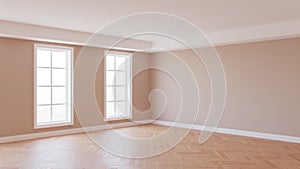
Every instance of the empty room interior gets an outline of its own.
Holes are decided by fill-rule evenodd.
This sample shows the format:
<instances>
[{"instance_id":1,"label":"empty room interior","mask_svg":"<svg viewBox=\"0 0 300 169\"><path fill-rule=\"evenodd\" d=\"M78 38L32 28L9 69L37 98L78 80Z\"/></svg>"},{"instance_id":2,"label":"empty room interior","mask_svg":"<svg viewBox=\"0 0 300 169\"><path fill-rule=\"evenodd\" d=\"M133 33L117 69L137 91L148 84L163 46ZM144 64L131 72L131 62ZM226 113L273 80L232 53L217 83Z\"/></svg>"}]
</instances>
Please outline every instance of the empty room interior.
<instances>
[{"instance_id":1,"label":"empty room interior","mask_svg":"<svg viewBox=\"0 0 300 169\"><path fill-rule=\"evenodd\" d=\"M223 169L247 168L263 169L267 168L300 169L300 0L226 0L192 0L188 1L128 0L43 0L0 0L0 132L0 169L191 169L214 168Z\"/></svg>"}]
</instances>

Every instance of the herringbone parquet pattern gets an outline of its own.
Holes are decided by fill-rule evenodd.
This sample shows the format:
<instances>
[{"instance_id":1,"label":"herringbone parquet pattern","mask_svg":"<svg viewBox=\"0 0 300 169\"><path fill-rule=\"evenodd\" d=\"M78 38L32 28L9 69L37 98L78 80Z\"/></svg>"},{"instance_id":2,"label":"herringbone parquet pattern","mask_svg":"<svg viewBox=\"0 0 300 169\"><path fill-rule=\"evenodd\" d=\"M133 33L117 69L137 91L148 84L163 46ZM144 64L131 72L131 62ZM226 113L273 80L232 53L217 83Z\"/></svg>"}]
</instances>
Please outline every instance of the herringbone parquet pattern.
<instances>
[{"instance_id":1,"label":"herringbone parquet pattern","mask_svg":"<svg viewBox=\"0 0 300 169\"><path fill-rule=\"evenodd\" d=\"M183 169L219 168L234 169L238 168L245 169L249 168L266 169L282 168L283 169L300 169L300 144L296 144L284 142L229 135L215 133L205 144L199 145L197 141L199 135L198 131L192 131L180 144L171 150L161 155L152 158L142 159L130 159L115 156L100 149L84 134L79 134L26 141L12 143L0 144L0 168L3 169L89 169ZM164 131L168 127L153 125L134 126L133 127L116 129L121 133L133 137L149 137L154 136Z\"/></svg>"}]
</instances>

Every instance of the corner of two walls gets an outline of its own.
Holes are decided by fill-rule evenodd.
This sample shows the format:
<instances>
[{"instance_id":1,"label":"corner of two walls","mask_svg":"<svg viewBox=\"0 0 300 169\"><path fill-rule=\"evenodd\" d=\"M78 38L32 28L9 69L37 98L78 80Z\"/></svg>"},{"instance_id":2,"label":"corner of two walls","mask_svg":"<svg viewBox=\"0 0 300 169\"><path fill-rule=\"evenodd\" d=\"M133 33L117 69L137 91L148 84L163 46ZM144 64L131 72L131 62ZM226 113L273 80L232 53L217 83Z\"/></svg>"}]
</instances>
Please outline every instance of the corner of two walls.
<instances>
[{"instance_id":1,"label":"corner of two walls","mask_svg":"<svg viewBox=\"0 0 300 169\"><path fill-rule=\"evenodd\" d=\"M41 129L34 129L34 109L33 102L34 98L33 93L34 51L33 47L35 43L52 44L54 43L49 43L26 40L6 38L0 38L0 78L1 76L0 91L1 94L0 99L0 137L12 136L45 132L72 129L103 124L104 120L97 113L100 109L103 113L103 103L104 96L103 85L103 61L97 69L99 57L103 57L105 49L92 47L86 47L86 56L80 56L80 63L83 69L74 73L80 73L82 78L79 79L75 77L74 82L75 104L78 96L78 90L84 94L86 93L95 93L96 99L98 106L95 106L94 94L92 97L85 97L86 100L83 100L79 110L77 105L75 112L74 125L70 126L57 127ZM133 103L136 108L143 112L134 111L133 116L134 120L140 120L149 119L150 114L148 110L150 106L148 99L150 88L150 73L147 71L143 71L137 75L133 81ZM133 73L144 67L149 67L149 54L143 53L135 53L133 59ZM74 47L74 59L75 63L78 63L78 57L83 48L82 46L55 44L54 45ZM93 79L94 83L88 83L88 87L75 82L83 81ZM78 118L78 111L81 112L81 123ZM112 123L119 123L125 121L113 121Z\"/></svg>"},{"instance_id":2,"label":"corner of two walls","mask_svg":"<svg viewBox=\"0 0 300 169\"><path fill-rule=\"evenodd\" d=\"M299 129L300 109L299 103L300 99L300 78L299 74L300 70L300 38L285 39L220 46L216 47L225 71L227 87L227 96L223 116L218 127L225 128L258 132L300 137ZM158 110L164 98L157 94L153 100L152 107L151 118L160 120L171 121L175 121L179 109L180 97L176 83L173 78L166 73L158 70L151 70L151 91L155 89L160 89L165 92L168 102L164 111ZM201 62L197 61L193 53L189 50L170 51L184 61L197 76L200 98L200 109L196 124L203 125L209 110L211 94L209 79L205 69ZM171 58L169 53L155 53L150 55L150 65L160 67L172 67L176 66ZM181 112L188 117L189 112L187 107L183 107ZM177 69L182 69L178 66Z\"/></svg>"},{"instance_id":3,"label":"corner of two walls","mask_svg":"<svg viewBox=\"0 0 300 169\"><path fill-rule=\"evenodd\" d=\"M300 111L299 101L300 79L299 73L300 69L300 38L287 39L222 46L216 47L224 66L227 83L227 98L225 110L219 127L293 136L300 137L299 127ZM196 124L203 125L209 109L211 97L209 78L204 67L191 51L187 50L180 51L171 51L179 58L175 58L167 53L135 53L133 59L133 104L136 109L133 113L135 120L156 119L168 121L174 121L180 110L180 88L176 82L176 78L171 76L167 72L155 68L165 67L174 70L178 76L184 80L186 72L178 66L180 59L188 64L189 68L197 75L197 80L200 96L200 107L199 114L196 120ZM0 38L0 49L1 53L0 72L1 77L0 90L1 115L0 122L0 137L49 131L77 128L81 126L77 118L75 118L75 125L62 127L36 130L33 129L33 47L34 41L4 38ZM98 71L95 86L99 86L96 90L96 97L102 110L103 86L103 71ZM187 103L181 110L182 114L189 119L191 118L189 112L194 111ZM193 98L183 94L185 103L196 102ZM76 58L83 47L74 45ZM167 100L166 107L163 107L165 95ZM102 53L104 49L97 49ZM194 91L192 87L188 92ZM142 70L150 67L154 68ZM191 82L186 79L186 83Z\"/></svg>"},{"instance_id":4,"label":"corner of two walls","mask_svg":"<svg viewBox=\"0 0 300 169\"><path fill-rule=\"evenodd\" d=\"M151 56L150 64L153 68L151 71L151 91L155 91L155 94L152 94L153 99L151 115L152 120L159 120L183 123L190 123L195 121L199 124L203 124L209 109L211 95L210 94L210 85L207 73L202 63L192 51L188 50L181 50L179 51L172 51L168 52L152 53ZM199 93L200 101L195 98ZM199 109L196 109L195 105L199 105Z\"/></svg>"},{"instance_id":5,"label":"corner of two walls","mask_svg":"<svg viewBox=\"0 0 300 169\"><path fill-rule=\"evenodd\" d=\"M79 61L81 62L76 64L79 68L81 64L83 68L80 71L78 77L82 77L84 82L89 79L95 80L95 84L87 83L85 84L89 86L84 86L80 80L75 81L75 84L77 84L78 93L90 93L90 95L85 97L88 101L82 100L81 95L77 96L80 101L75 103L76 107L77 105L76 111L80 111L80 113L77 112L77 116L82 119L81 124L85 127L99 125L103 125L107 123L101 118L98 113L102 113L103 118L104 116L104 53L105 49L88 47L81 53L81 57L86 58ZM133 79L132 88L132 99L133 105L132 112L132 121L146 120L149 119L150 112L149 111L150 104L147 99L149 94L150 88L150 74L146 69L149 65L149 54L145 53L135 52L132 56L132 75ZM126 122L131 121L131 120L117 120L106 122L110 124ZM91 100L95 96L97 100ZM94 72L95 69L98 72ZM95 107L95 102L97 104Z\"/></svg>"}]
</instances>

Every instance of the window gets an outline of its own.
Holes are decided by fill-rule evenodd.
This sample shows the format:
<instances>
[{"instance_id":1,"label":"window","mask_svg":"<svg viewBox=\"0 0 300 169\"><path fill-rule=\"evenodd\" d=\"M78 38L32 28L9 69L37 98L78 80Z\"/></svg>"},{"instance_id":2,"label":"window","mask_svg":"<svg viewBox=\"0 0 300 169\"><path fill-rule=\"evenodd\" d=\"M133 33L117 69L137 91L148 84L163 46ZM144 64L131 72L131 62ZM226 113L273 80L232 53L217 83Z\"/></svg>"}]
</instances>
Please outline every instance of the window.
<instances>
[{"instance_id":1,"label":"window","mask_svg":"<svg viewBox=\"0 0 300 169\"><path fill-rule=\"evenodd\" d=\"M131 54L128 53L112 52L111 51L106 53L105 58L105 120L127 119L132 117L131 108Z\"/></svg>"},{"instance_id":2,"label":"window","mask_svg":"<svg viewBox=\"0 0 300 169\"><path fill-rule=\"evenodd\" d=\"M52 127L56 126L69 125L73 125L73 97L72 99L73 91L72 81L73 69L73 48L44 45L35 44L34 49L35 60L34 69L34 92L35 90L34 109L35 114L34 123L34 127L37 128Z\"/></svg>"}]
</instances>

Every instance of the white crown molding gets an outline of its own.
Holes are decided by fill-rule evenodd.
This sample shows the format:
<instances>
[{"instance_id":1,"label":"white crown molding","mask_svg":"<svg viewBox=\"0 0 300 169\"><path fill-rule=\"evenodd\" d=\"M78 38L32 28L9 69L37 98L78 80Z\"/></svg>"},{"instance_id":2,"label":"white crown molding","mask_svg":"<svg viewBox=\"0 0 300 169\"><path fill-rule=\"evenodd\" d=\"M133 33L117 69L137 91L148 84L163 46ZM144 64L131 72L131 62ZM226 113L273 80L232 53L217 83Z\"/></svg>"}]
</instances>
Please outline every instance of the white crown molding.
<instances>
[{"instance_id":1,"label":"white crown molding","mask_svg":"<svg viewBox=\"0 0 300 169\"><path fill-rule=\"evenodd\" d=\"M251 27L227 30L216 32L204 33L210 42L205 42L199 43L198 39L193 39L193 35L187 35L192 41L188 44L190 48L197 48L213 46L218 46L263 41L289 38L300 37L300 20L296 20L287 22L256 26ZM47 27L27 24L13 22L0 20L0 37L4 37L21 39L68 44L77 45L86 45L86 42L92 34L90 33L67 30ZM101 35L97 34L88 44L87 46L99 47L104 48L109 48L120 49L134 51L140 51L150 53L154 53L164 51L183 50L189 48L171 39L166 39L166 38L153 42L137 39L127 39L115 45L121 38L105 35Z\"/></svg>"},{"instance_id":2,"label":"white crown molding","mask_svg":"<svg viewBox=\"0 0 300 169\"><path fill-rule=\"evenodd\" d=\"M123 40L123 38L116 37L112 36L95 34L93 38L86 44L87 40L94 34L89 33L67 30L47 27L27 24L13 22L0 20L0 37L4 37L20 39L39 41L48 42L69 44L72 45L77 45L107 48L120 49L134 51L143 51L147 49L151 48L151 42L147 41L132 39L127 39Z\"/></svg>"},{"instance_id":3,"label":"white crown molding","mask_svg":"<svg viewBox=\"0 0 300 169\"><path fill-rule=\"evenodd\" d=\"M300 37L300 20L295 20L297 21L292 21L288 22L272 24L256 26L244 28L234 29L207 33L203 32L207 37L210 42L201 42L200 43L198 39L188 38L193 40L188 44L190 48L198 48L215 46L219 46L236 44L265 41L271 40L291 38ZM164 50L171 51L189 49L180 43L175 41L171 39L163 39L158 42L153 42L152 45L153 50L151 50L152 53L164 51Z\"/></svg>"},{"instance_id":4,"label":"white crown molding","mask_svg":"<svg viewBox=\"0 0 300 169\"><path fill-rule=\"evenodd\" d=\"M86 132L98 131L103 130L110 129L114 128L127 127L144 124L148 122L150 120L142 120L140 121L128 122L112 124L108 125L104 125L94 126L82 128L76 128L72 129L60 130L45 132L33 133L29 134L17 135L12 136L0 137L0 143L4 143L20 141L35 139L64 135L81 133Z\"/></svg>"},{"instance_id":5,"label":"white crown molding","mask_svg":"<svg viewBox=\"0 0 300 169\"><path fill-rule=\"evenodd\" d=\"M197 130L202 130L214 132L219 133L237 135L251 137L265 139L281 141L296 143L300 143L300 137L289 136L283 135L271 134L267 133L257 132L242 130L231 129L223 128L217 128L205 127L201 125L198 125L194 124L194 125L182 123L177 123L168 121L156 120L152 122L154 124L168 126L172 126L180 128L190 128L192 125L192 129Z\"/></svg>"},{"instance_id":6,"label":"white crown molding","mask_svg":"<svg viewBox=\"0 0 300 169\"><path fill-rule=\"evenodd\" d=\"M300 36L300 20L296 20L298 21L293 21L281 23L272 24L256 26L252 27L243 28L211 33L208 34L208 38L211 40L213 44L217 46L231 44L243 43L250 42L263 41L279 39L291 38Z\"/></svg>"}]
</instances>

